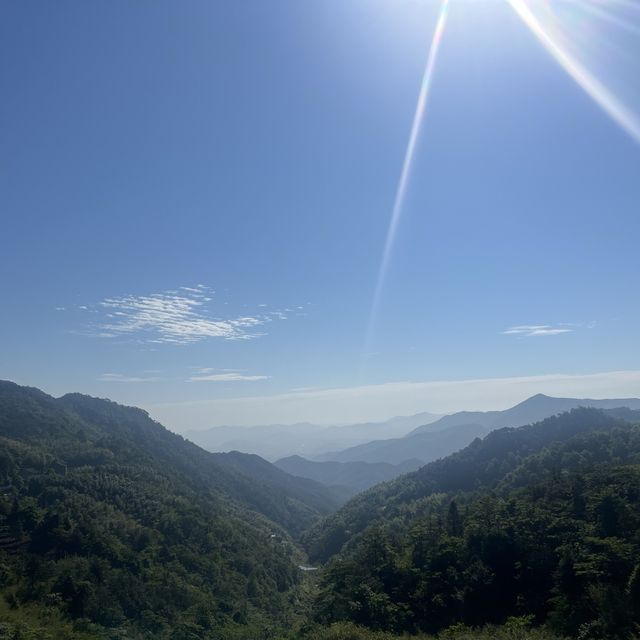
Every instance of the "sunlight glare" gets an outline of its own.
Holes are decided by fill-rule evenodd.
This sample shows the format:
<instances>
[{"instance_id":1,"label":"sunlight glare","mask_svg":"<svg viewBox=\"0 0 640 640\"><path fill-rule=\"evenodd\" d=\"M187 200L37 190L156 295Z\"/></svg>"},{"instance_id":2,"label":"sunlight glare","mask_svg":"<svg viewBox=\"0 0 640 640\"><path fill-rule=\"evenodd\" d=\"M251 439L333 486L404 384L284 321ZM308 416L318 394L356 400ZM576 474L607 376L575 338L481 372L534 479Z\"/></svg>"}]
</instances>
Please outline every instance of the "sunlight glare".
<instances>
[{"instance_id":1,"label":"sunlight glare","mask_svg":"<svg viewBox=\"0 0 640 640\"><path fill-rule=\"evenodd\" d=\"M365 361L370 352L374 330L387 270L393 250L394 243L405 199L416 147L424 120L435 67L447 19L449 0L442 0L438 19L429 50L405 155L395 197L385 242L372 303L362 356L361 377Z\"/></svg>"},{"instance_id":2,"label":"sunlight glare","mask_svg":"<svg viewBox=\"0 0 640 640\"><path fill-rule=\"evenodd\" d=\"M509 4L547 50L580 87L622 128L636 141L640 143L640 117L616 95L581 61L570 50L569 43L563 35L559 22L550 10L536 12L531 3L526 0L509 0ZM602 19L620 26L625 23L618 18L607 14L603 9L592 7L586 3L580 7ZM633 25L627 25L626 30L638 33Z\"/></svg>"}]
</instances>

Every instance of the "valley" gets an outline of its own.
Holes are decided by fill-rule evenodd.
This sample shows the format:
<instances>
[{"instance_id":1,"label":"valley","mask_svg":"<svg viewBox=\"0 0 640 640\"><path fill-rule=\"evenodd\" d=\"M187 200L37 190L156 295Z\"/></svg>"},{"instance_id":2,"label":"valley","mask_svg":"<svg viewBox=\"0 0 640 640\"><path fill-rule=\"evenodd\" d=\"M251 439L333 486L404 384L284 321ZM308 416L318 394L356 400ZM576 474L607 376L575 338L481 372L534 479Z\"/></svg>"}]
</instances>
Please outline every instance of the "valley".
<instances>
[{"instance_id":1,"label":"valley","mask_svg":"<svg viewBox=\"0 0 640 640\"><path fill-rule=\"evenodd\" d=\"M0 638L97 638L390 638L406 632L422 638L448 630L446 637L497 637L519 627L526 638L589 637L626 638L640 614L636 607L640 519L640 411L636 400L595 402L534 398L511 410L472 416L488 434L445 455L434 445L432 462L414 459L403 468L380 462L305 461L295 457L273 464L254 454L207 452L156 423L142 410L74 393L55 399L35 389L0 382L0 557L1 577ZM404 437L457 432L465 433L466 416L454 414ZM517 425L533 417L545 418L532 424ZM380 481L367 486L368 478L377 473ZM316 479L292 474L298 470Z\"/></svg>"}]
</instances>

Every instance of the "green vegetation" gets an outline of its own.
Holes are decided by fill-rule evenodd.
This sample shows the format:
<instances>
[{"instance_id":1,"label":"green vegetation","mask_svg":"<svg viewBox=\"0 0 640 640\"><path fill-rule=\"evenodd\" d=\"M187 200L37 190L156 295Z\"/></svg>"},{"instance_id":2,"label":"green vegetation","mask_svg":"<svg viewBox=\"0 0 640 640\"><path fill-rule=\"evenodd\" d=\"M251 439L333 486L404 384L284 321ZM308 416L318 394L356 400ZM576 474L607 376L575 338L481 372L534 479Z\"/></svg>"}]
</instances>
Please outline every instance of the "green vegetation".
<instances>
[{"instance_id":1,"label":"green vegetation","mask_svg":"<svg viewBox=\"0 0 640 640\"><path fill-rule=\"evenodd\" d=\"M632 425L636 412L581 409L524 428L499 430L461 451L358 496L333 514L340 497L316 482L293 477L254 455L210 454L155 423L144 411L74 394L56 400L39 391L0 382L0 640L199 640L394 640L400 638L466 640L631 640L640 625L640 427ZM320 572L301 573L296 566L307 561L297 542L304 541L312 561L325 563Z\"/></svg>"},{"instance_id":2,"label":"green vegetation","mask_svg":"<svg viewBox=\"0 0 640 640\"><path fill-rule=\"evenodd\" d=\"M441 640L561 640L560 637L547 630L538 628L532 628L532 622L530 618L510 618L502 627L488 626L481 629L473 629L461 624L454 625L441 633L437 638ZM307 640L396 640L412 638L412 640L435 640L436 636L420 634L409 636L405 634L399 635L383 631L376 631L350 623L335 623L327 627L320 627L310 632Z\"/></svg>"},{"instance_id":3,"label":"green vegetation","mask_svg":"<svg viewBox=\"0 0 640 640\"><path fill-rule=\"evenodd\" d=\"M344 507L311 529L305 536L305 543L312 560L325 562L341 551L343 547L373 522L391 519L408 504L436 493L454 493L458 491L491 490L508 474L517 469L526 458L557 442L561 442L579 434L597 430L606 430L625 423L598 410L592 409L577 409L559 416L549 418L536 424L518 428L505 428L492 432L482 440L478 439L462 450L425 466L418 470L388 483L379 485L355 497Z\"/></svg>"},{"instance_id":4,"label":"green vegetation","mask_svg":"<svg viewBox=\"0 0 640 640\"><path fill-rule=\"evenodd\" d=\"M617 425L594 410L578 410L528 428L495 433L464 451L364 495L328 520L340 524L340 536L351 536L326 568L316 603L316 618L323 623L342 620L381 630L438 633L458 623L478 627L488 623L503 624L509 617L526 616L562 635L586 639L630 638L640 619L640 427ZM363 502L380 505L380 493L391 497L383 509L371 513L361 530L346 529L344 522L356 523L351 510L363 514ZM429 484L434 488L420 495L415 487ZM332 540L326 524L321 530L322 540Z\"/></svg>"},{"instance_id":5,"label":"green vegetation","mask_svg":"<svg viewBox=\"0 0 640 640\"><path fill-rule=\"evenodd\" d=\"M308 504L300 483L288 493L262 476L260 483L164 429L139 410L76 395L55 400L38 391L6 383L0 384L0 593L5 611L1 619L47 629L51 637L99 637L103 637L208 638L232 637L236 626L244 638L252 627L262 629L293 624L299 574L294 562L295 550L286 528L290 521L300 527L318 517L319 493L313 493Z\"/></svg>"}]
</instances>

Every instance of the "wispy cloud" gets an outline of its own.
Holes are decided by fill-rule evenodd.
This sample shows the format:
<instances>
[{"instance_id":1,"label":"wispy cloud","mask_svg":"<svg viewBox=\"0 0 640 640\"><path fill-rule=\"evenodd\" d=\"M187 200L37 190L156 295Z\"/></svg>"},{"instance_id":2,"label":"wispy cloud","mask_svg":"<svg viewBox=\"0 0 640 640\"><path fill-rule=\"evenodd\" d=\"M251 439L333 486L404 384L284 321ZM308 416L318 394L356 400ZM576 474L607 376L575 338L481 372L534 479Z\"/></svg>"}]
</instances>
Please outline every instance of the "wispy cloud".
<instances>
[{"instance_id":1,"label":"wispy cloud","mask_svg":"<svg viewBox=\"0 0 640 640\"><path fill-rule=\"evenodd\" d=\"M571 332L574 330L566 325L555 326L549 325L522 325L509 328L502 333L509 335L516 335L525 337L558 335Z\"/></svg>"},{"instance_id":2,"label":"wispy cloud","mask_svg":"<svg viewBox=\"0 0 640 640\"><path fill-rule=\"evenodd\" d=\"M103 373L98 378L99 381L104 382L138 383L149 382L154 382L160 380L160 378L155 376L146 376L148 377L126 375L119 373Z\"/></svg>"},{"instance_id":3,"label":"wispy cloud","mask_svg":"<svg viewBox=\"0 0 640 640\"><path fill-rule=\"evenodd\" d=\"M82 309L94 311L102 316L102 320L93 325L91 332L94 336L109 338L128 336L134 337L141 342L175 344L184 345L210 338L219 338L227 340L249 340L265 334L259 328L276 319L287 319L284 315L277 312L241 315L229 318L215 317L210 308L214 292L204 285L199 284L193 287L184 287L150 295L113 297L102 300L96 307L89 308L83 305Z\"/></svg>"},{"instance_id":4,"label":"wispy cloud","mask_svg":"<svg viewBox=\"0 0 640 640\"><path fill-rule=\"evenodd\" d=\"M193 382L199 382L203 381L210 382L250 382L270 379L270 376L262 375L249 375L239 371L230 371L224 370L224 372L218 373L210 373L211 370L202 370L204 371L189 378L188 381Z\"/></svg>"}]
</instances>

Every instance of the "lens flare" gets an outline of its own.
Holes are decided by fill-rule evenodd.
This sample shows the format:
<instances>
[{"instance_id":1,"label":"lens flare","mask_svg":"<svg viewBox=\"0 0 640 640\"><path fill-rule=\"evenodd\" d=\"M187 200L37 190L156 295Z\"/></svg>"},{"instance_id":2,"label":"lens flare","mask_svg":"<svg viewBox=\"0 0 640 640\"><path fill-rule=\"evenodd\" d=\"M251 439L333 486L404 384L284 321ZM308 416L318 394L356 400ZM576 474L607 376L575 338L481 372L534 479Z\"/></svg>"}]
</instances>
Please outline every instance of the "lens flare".
<instances>
[{"instance_id":1,"label":"lens flare","mask_svg":"<svg viewBox=\"0 0 640 640\"><path fill-rule=\"evenodd\" d=\"M561 66L588 95L620 126L637 142L640 143L640 118L602 82L571 52L563 37L559 25L553 21L553 15L548 12L544 14L540 13L536 14L526 0L509 0L509 4L537 38ZM597 12L600 18L604 18L603 11L592 7L591 12ZM614 18L609 16L608 21L613 22ZM630 30L635 30L632 26Z\"/></svg>"},{"instance_id":2,"label":"lens flare","mask_svg":"<svg viewBox=\"0 0 640 640\"><path fill-rule=\"evenodd\" d=\"M613 25L619 28L629 32L635 35L640 35L640 29L637 25L632 24L600 7L585 3L579 6L579 9L588 14Z\"/></svg>"},{"instance_id":3,"label":"lens flare","mask_svg":"<svg viewBox=\"0 0 640 640\"><path fill-rule=\"evenodd\" d=\"M640 144L640 86L638 82L640 61L637 55L640 32L638 21L639 2L635 0L507 0L510 6L552 57L603 111L636 142ZM398 183L379 268L364 342L359 374L361 381L367 359L370 354L383 291L399 225L402 216L417 145L425 119L434 72L446 24L450 0L441 0L437 24L431 41L407 146Z\"/></svg>"},{"instance_id":4,"label":"lens flare","mask_svg":"<svg viewBox=\"0 0 640 640\"><path fill-rule=\"evenodd\" d=\"M376 283L362 357L363 362L360 373L364 365L364 361L369 354L386 274L392 253L395 239L403 208L417 144L425 117L426 109L436 63L446 23L449 0L442 0L437 22L429 49L426 63L404 159L397 188Z\"/></svg>"}]
</instances>

